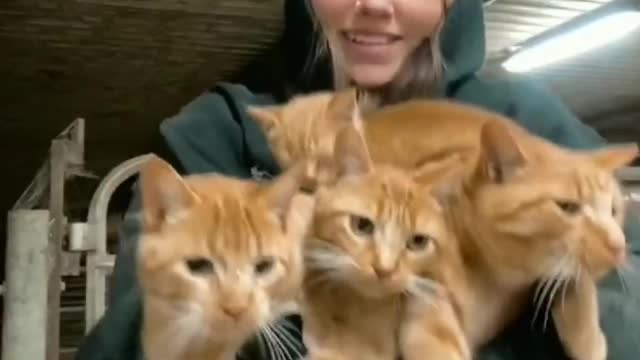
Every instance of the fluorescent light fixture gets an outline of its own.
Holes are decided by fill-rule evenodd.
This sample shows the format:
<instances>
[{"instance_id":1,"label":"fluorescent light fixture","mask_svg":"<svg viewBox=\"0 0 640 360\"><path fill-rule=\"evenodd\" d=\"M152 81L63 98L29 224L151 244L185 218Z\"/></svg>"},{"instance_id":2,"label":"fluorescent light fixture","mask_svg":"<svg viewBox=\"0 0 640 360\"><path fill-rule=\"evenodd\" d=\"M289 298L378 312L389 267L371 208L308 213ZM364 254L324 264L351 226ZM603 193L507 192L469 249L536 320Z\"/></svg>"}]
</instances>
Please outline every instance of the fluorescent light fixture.
<instances>
[{"instance_id":1,"label":"fluorescent light fixture","mask_svg":"<svg viewBox=\"0 0 640 360\"><path fill-rule=\"evenodd\" d=\"M620 38L640 26L640 11L622 11L604 16L585 25L531 46L518 52L501 65L508 71L513 72L523 72L580 54Z\"/></svg>"}]
</instances>

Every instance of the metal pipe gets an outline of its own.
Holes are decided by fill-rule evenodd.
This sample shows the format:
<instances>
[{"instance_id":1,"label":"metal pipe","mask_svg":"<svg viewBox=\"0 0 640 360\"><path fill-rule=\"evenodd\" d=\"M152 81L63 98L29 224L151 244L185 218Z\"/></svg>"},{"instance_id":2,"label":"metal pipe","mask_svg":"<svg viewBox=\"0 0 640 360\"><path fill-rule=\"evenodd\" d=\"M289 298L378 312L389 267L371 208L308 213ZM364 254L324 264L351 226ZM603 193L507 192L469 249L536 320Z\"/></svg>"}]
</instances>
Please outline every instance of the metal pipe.
<instances>
[{"instance_id":1,"label":"metal pipe","mask_svg":"<svg viewBox=\"0 0 640 360\"><path fill-rule=\"evenodd\" d=\"M6 274L4 300L2 355L2 360L20 360L25 359L42 360L46 359L47 337L47 306L48 270L49 210L15 210L8 213L7 224Z\"/></svg>"},{"instance_id":2,"label":"metal pipe","mask_svg":"<svg viewBox=\"0 0 640 360\"><path fill-rule=\"evenodd\" d=\"M110 199L118 187L126 180L137 173L143 164L151 158L152 154L146 154L127 160L111 170L98 187L92 198L89 209L87 223L87 240L86 248L93 249L87 253L86 290L86 300L85 331L88 332L97 322L104 312L106 307L106 277L113 267L114 255L107 253L107 216Z\"/></svg>"}]
</instances>

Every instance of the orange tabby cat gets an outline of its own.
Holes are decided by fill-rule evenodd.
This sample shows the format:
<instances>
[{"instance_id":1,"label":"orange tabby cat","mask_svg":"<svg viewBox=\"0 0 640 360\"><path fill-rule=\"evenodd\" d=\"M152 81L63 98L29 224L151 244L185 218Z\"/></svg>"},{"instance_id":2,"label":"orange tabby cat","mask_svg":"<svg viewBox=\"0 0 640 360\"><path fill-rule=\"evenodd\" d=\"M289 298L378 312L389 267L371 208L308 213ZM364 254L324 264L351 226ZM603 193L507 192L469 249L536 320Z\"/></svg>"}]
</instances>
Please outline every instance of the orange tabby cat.
<instances>
[{"instance_id":1,"label":"orange tabby cat","mask_svg":"<svg viewBox=\"0 0 640 360\"><path fill-rule=\"evenodd\" d=\"M462 314L467 318L465 332L472 348L477 348L492 338L520 313L531 296L531 289L538 280L542 280L543 288L537 295L541 298L556 298L561 285L564 305L548 301L558 332L568 354L575 359L606 359L606 341L599 326L594 282L625 261L626 245L621 226L623 212L619 186L612 175L614 170L631 162L637 153L637 146L610 146L599 150L579 151L562 148L529 133L505 117L475 107L442 100L418 100L385 107L359 117L354 91L348 90L334 94L329 92L302 96L283 106L266 108L254 108L249 111L263 127L274 152L284 168L292 161L301 157L325 157L332 152L331 143L341 127L355 125L363 131L373 162L388 163L415 171L436 166L459 166L467 172L459 190L454 192L451 215L464 253L465 266L471 277L473 300ZM416 341L404 344L405 351L426 354L429 348ZM402 338L419 339L419 328L414 321Z\"/></svg>"},{"instance_id":2,"label":"orange tabby cat","mask_svg":"<svg viewBox=\"0 0 640 360\"><path fill-rule=\"evenodd\" d=\"M336 137L334 155L337 180L318 188L315 196L316 206L305 251L307 274L305 278L305 296L302 308L304 339L311 360L330 359L394 360L399 351L397 347L397 333L406 303L416 303L423 307L439 309L424 324L435 330L432 338L422 338L433 343L435 349L431 353L452 358L468 359L470 355L461 326L458 312L466 298L466 284L457 245L444 220L442 207L437 200L437 186L429 187L417 184L409 173L387 165L373 166L363 139L355 129L346 126Z\"/></svg>"},{"instance_id":3,"label":"orange tabby cat","mask_svg":"<svg viewBox=\"0 0 640 360\"><path fill-rule=\"evenodd\" d=\"M299 295L303 274L302 241L309 223L312 209L309 198L297 194L301 179L299 167L294 167L270 183L259 183L215 175L180 177L169 164L155 157L143 169L140 176L143 216L143 231L140 243L138 272L144 296L143 346L146 360L232 360L243 343L260 329L268 330L272 321L290 310Z\"/></svg>"},{"instance_id":4,"label":"orange tabby cat","mask_svg":"<svg viewBox=\"0 0 640 360\"><path fill-rule=\"evenodd\" d=\"M461 247L469 281L472 286L472 300L468 309L465 332L472 349L487 343L521 312L531 298L531 287L537 281L542 281L535 295L536 307L546 313L551 310L560 338L569 356L574 359L606 359L606 340L599 326L595 282L626 261L626 240L621 227L623 210L619 187L612 174L613 170L630 162L638 151L633 147L616 147L590 152L571 152L540 143L539 139L528 139L516 136L502 122L488 122L483 125L477 163L448 204L449 220L453 222Z\"/></svg>"}]
</instances>

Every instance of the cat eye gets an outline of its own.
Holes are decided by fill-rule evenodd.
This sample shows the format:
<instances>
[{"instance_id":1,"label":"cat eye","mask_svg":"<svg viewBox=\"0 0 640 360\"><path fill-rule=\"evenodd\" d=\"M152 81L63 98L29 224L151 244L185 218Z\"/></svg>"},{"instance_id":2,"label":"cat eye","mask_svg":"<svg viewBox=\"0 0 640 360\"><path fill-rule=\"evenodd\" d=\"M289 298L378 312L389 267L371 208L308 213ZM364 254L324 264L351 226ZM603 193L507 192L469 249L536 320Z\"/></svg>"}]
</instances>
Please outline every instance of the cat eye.
<instances>
[{"instance_id":1,"label":"cat eye","mask_svg":"<svg viewBox=\"0 0 640 360\"><path fill-rule=\"evenodd\" d=\"M570 215L574 215L578 213L581 209L581 205L577 202L571 201L565 201L559 200L561 201L556 201L556 205L565 213Z\"/></svg>"},{"instance_id":2,"label":"cat eye","mask_svg":"<svg viewBox=\"0 0 640 360\"><path fill-rule=\"evenodd\" d=\"M413 236L407 241L407 242L406 246L408 250L413 251L419 251L425 249L433 239L430 236L422 234L417 234Z\"/></svg>"},{"instance_id":3,"label":"cat eye","mask_svg":"<svg viewBox=\"0 0 640 360\"><path fill-rule=\"evenodd\" d=\"M373 234L375 227L373 222L369 219L365 217L357 216L351 216L350 223L352 231L358 235L364 235L368 236Z\"/></svg>"},{"instance_id":4,"label":"cat eye","mask_svg":"<svg viewBox=\"0 0 640 360\"><path fill-rule=\"evenodd\" d=\"M261 275L265 275L271 271L274 268L275 264L275 259L272 257L267 257L260 259L255 265L255 270L256 274Z\"/></svg>"},{"instance_id":5,"label":"cat eye","mask_svg":"<svg viewBox=\"0 0 640 360\"><path fill-rule=\"evenodd\" d=\"M213 264L209 259L203 258L194 258L186 260L186 264L191 273L198 275L206 275L212 273L214 269Z\"/></svg>"}]
</instances>

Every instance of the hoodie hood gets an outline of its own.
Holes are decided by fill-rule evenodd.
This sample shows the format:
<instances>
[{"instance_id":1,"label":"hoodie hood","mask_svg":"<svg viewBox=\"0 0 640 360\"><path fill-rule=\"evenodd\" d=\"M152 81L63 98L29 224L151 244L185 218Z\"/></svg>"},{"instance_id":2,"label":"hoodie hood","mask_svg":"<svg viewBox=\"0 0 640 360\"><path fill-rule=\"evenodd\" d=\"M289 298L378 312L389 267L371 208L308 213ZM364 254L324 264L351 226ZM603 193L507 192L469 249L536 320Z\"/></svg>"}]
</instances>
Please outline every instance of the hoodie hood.
<instances>
[{"instance_id":1,"label":"hoodie hood","mask_svg":"<svg viewBox=\"0 0 640 360\"><path fill-rule=\"evenodd\" d=\"M307 0L285 0L285 29L283 37L285 52L285 59L287 72L286 77L290 92L306 92L315 91L332 87L332 79L329 59L325 56L319 55L312 16L307 5ZM448 10L442 32L440 46L446 64L445 79L447 89L455 87L477 71L483 66L485 58L485 35L482 0L455 0Z\"/></svg>"},{"instance_id":2,"label":"hoodie hood","mask_svg":"<svg viewBox=\"0 0 640 360\"><path fill-rule=\"evenodd\" d=\"M446 64L445 77L445 81L449 84L462 80L476 73L484 65L485 57L485 33L483 4L481 0L454 0L454 1L448 12L446 20L443 28L440 47Z\"/></svg>"}]
</instances>

